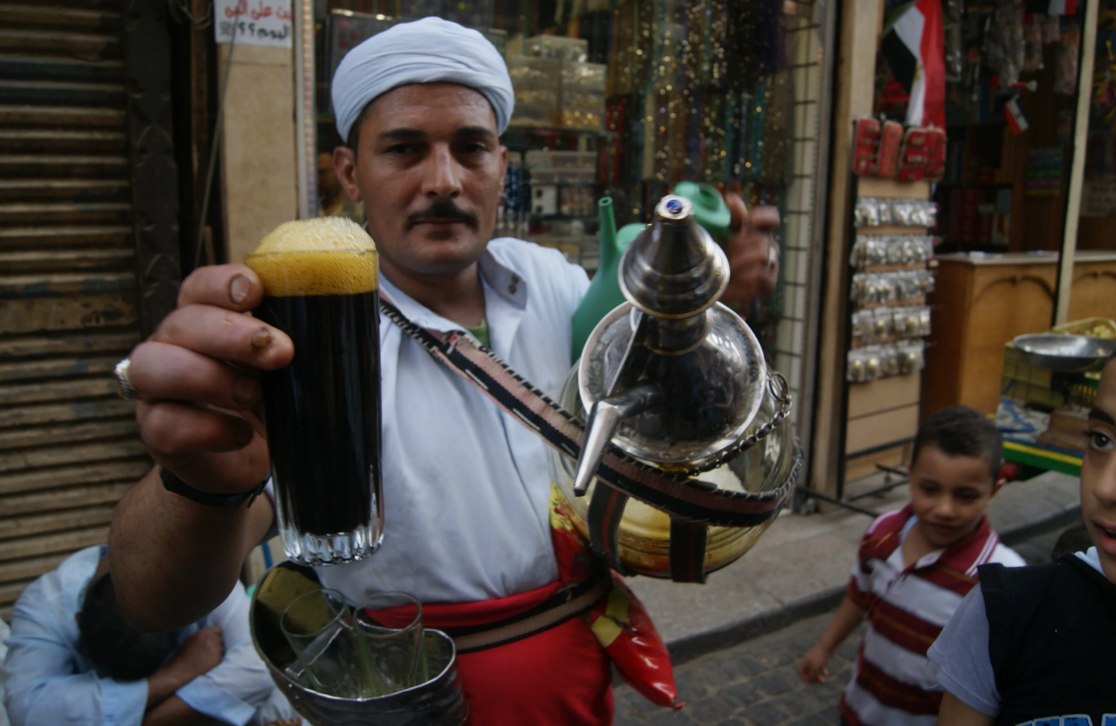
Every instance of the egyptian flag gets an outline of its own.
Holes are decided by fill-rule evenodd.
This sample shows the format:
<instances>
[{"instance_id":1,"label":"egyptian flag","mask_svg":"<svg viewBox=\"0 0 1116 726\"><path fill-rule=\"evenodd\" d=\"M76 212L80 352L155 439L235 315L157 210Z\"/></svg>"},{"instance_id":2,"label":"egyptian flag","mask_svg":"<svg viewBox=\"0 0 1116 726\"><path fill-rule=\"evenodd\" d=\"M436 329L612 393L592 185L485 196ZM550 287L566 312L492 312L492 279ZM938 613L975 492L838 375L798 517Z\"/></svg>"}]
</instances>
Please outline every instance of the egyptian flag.
<instances>
[{"instance_id":1,"label":"egyptian flag","mask_svg":"<svg viewBox=\"0 0 1116 726\"><path fill-rule=\"evenodd\" d=\"M1005 103L1004 111L1007 122L1014 135L1019 135L1028 129L1030 124L1025 111L1023 107L1020 95L1016 94L1012 99Z\"/></svg>"},{"instance_id":2,"label":"egyptian flag","mask_svg":"<svg viewBox=\"0 0 1116 726\"><path fill-rule=\"evenodd\" d=\"M902 12L885 35L881 45L881 50L895 77L911 97L907 109L906 125L920 127L933 126L945 129L945 60L941 0L917 0Z\"/></svg>"}]
</instances>

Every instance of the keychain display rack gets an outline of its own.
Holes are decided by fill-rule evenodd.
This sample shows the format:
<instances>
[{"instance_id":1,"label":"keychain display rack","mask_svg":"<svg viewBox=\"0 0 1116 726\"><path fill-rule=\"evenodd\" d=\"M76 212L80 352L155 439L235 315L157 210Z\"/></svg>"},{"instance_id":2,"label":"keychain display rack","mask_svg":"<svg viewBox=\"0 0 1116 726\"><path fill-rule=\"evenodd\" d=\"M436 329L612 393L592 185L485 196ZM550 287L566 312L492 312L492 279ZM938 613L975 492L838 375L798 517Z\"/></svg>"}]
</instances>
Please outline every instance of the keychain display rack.
<instances>
[{"instance_id":1,"label":"keychain display rack","mask_svg":"<svg viewBox=\"0 0 1116 726\"><path fill-rule=\"evenodd\" d=\"M842 426L836 497L813 491L808 496L874 517L879 514L857 503L907 483L907 470L890 462L873 462L874 469L885 476L882 485L845 497L846 472L850 461L868 459L874 455L912 442L921 418L921 395L925 337L930 333L927 295L933 288L934 268L933 251L935 239L930 233L936 222L936 208L931 201L928 182L905 183L891 180L853 176L852 181L849 266L846 283L848 306L845 343L846 373L841 395Z\"/></svg>"}]
</instances>

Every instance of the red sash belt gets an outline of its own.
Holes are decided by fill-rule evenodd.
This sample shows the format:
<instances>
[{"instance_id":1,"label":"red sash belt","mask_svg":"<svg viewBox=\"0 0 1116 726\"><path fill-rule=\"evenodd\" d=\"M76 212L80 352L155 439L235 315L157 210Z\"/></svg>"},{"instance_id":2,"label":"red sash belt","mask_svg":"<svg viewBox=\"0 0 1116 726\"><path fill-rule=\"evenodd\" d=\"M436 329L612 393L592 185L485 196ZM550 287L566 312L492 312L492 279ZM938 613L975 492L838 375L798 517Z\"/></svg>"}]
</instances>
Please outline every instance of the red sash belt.
<instances>
[{"instance_id":1,"label":"red sash belt","mask_svg":"<svg viewBox=\"0 0 1116 726\"><path fill-rule=\"evenodd\" d=\"M475 726L534 724L541 726L606 726L612 722L611 666L609 658L582 617L570 617L560 624L498 646L458 654L459 672L470 709L470 725ZM555 598L562 583L555 582L539 589L495 600L458 604L423 604L423 626L448 632L473 632L516 619L545 605ZM377 619L390 626L395 608L379 612Z\"/></svg>"}]
</instances>

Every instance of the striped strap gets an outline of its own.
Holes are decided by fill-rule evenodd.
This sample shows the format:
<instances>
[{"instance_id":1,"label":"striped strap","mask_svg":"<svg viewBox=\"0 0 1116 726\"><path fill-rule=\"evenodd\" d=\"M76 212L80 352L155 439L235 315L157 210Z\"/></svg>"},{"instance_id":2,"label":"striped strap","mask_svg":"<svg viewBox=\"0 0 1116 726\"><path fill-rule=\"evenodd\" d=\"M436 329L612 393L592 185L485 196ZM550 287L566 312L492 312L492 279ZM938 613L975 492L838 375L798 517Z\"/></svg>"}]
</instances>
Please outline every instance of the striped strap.
<instances>
[{"instance_id":1,"label":"striped strap","mask_svg":"<svg viewBox=\"0 0 1116 726\"><path fill-rule=\"evenodd\" d=\"M702 584L706 581L705 556L708 538L708 527L671 519L669 558L671 579L675 582L697 583Z\"/></svg>"},{"instance_id":2,"label":"striped strap","mask_svg":"<svg viewBox=\"0 0 1116 726\"><path fill-rule=\"evenodd\" d=\"M621 561L618 543L618 529L625 508L629 498L622 492L609 486L593 487L587 514L590 544L593 550L607 562L612 569L623 575L632 574Z\"/></svg>"},{"instance_id":3,"label":"striped strap","mask_svg":"<svg viewBox=\"0 0 1116 726\"><path fill-rule=\"evenodd\" d=\"M501 646L524 639L562 624L593 606L611 587L611 576L606 573L599 577L580 582L572 587L559 591L538 606L516 616L496 623L477 626L441 629L453 639L458 654L480 651Z\"/></svg>"},{"instance_id":4,"label":"striped strap","mask_svg":"<svg viewBox=\"0 0 1116 726\"><path fill-rule=\"evenodd\" d=\"M562 454L576 460L579 455L586 425L512 370L496 355L459 331L443 332L426 329L412 323L392 303L381 296L380 311L435 357L476 386L501 408L516 417ZM613 445L605 454L596 474L597 478L624 495L638 499L678 520L696 524L730 527L749 527L761 524L774 517L792 494L800 466L799 455L789 480L776 490L760 493L729 491L699 480L688 479L684 473L670 474L636 460Z\"/></svg>"}]
</instances>

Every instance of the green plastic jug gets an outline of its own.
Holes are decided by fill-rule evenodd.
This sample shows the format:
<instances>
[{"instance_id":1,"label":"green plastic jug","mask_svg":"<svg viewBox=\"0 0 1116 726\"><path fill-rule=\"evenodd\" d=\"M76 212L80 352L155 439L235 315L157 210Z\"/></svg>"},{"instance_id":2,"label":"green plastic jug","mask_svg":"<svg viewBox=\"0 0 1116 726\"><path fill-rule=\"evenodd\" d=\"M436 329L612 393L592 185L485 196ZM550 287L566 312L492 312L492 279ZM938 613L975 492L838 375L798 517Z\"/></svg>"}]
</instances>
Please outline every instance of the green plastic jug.
<instances>
[{"instance_id":1,"label":"green plastic jug","mask_svg":"<svg viewBox=\"0 0 1116 726\"><path fill-rule=\"evenodd\" d=\"M591 332L603 317L625 301L619 285L618 266L622 253L643 228L641 224L628 224L617 233L612 200L609 196L599 200L600 238L599 266L587 291L572 318L572 347L571 362L577 361Z\"/></svg>"},{"instance_id":2,"label":"green plastic jug","mask_svg":"<svg viewBox=\"0 0 1116 726\"><path fill-rule=\"evenodd\" d=\"M719 191L711 184L684 181L677 184L672 193L684 197L690 201L694 208L696 221L718 242L723 243L730 237L731 213Z\"/></svg>"},{"instance_id":3,"label":"green plastic jug","mask_svg":"<svg viewBox=\"0 0 1116 726\"><path fill-rule=\"evenodd\" d=\"M571 362L577 361L591 332L603 317L626 300L619 287L618 270L619 261L624 251L645 227L640 224L627 224L617 233L612 198L604 197L599 202L600 236L600 256L598 269L572 320L572 345ZM687 198L694 206L696 220L716 240L723 243L730 235L731 213L721 195L714 186L705 183L681 182L674 188L674 194Z\"/></svg>"}]
</instances>

